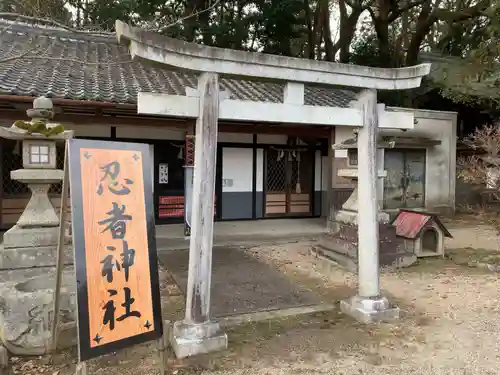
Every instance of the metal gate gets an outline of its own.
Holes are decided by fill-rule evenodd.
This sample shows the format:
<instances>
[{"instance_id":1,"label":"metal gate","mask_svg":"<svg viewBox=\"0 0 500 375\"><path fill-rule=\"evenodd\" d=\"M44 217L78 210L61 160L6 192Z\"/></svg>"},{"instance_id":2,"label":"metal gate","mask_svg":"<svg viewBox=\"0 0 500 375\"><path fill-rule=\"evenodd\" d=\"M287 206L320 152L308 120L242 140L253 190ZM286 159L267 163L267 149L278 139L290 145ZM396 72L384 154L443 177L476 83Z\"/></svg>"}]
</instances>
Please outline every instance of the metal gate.
<instances>
[{"instance_id":1,"label":"metal gate","mask_svg":"<svg viewBox=\"0 0 500 375\"><path fill-rule=\"evenodd\" d=\"M269 148L266 153L266 160L265 165L266 169L265 196L265 217L290 216L312 216L312 197L314 160L312 151L308 149L286 150L282 150L274 148Z\"/></svg>"},{"instance_id":2,"label":"metal gate","mask_svg":"<svg viewBox=\"0 0 500 375\"><path fill-rule=\"evenodd\" d=\"M384 182L384 209L410 208L421 208L425 206L425 170L426 150L408 150L394 149L385 151L384 160L384 168L387 172L387 177Z\"/></svg>"}]
</instances>

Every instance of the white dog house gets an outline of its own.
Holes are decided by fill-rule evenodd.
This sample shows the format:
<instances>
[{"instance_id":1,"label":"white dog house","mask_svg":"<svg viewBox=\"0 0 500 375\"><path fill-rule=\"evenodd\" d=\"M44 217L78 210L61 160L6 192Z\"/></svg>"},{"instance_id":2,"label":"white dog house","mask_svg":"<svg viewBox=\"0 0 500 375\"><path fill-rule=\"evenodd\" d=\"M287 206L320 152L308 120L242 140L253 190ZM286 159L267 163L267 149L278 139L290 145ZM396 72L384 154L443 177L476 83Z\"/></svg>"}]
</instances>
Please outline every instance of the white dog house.
<instances>
[{"instance_id":1,"label":"white dog house","mask_svg":"<svg viewBox=\"0 0 500 375\"><path fill-rule=\"evenodd\" d=\"M392 225L396 227L396 234L404 239L408 249L413 249L414 253L417 257L440 257L444 256L444 241L446 237L451 238L451 234L445 227L437 215L431 213L406 210L400 210Z\"/></svg>"}]
</instances>

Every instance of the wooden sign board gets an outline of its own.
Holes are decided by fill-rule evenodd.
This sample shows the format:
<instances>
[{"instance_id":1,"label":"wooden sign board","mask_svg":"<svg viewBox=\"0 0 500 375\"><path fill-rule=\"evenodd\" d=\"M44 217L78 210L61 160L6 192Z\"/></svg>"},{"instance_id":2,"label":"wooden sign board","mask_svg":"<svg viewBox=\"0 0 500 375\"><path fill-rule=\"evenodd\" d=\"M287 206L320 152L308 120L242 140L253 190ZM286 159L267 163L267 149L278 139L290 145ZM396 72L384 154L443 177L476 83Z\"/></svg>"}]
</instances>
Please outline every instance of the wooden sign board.
<instances>
[{"instance_id":1,"label":"wooden sign board","mask_svg":"<svg viewBox=\"0 0 500 375\"><path fill-rule=\"evenodd\" d=\"M162 334L162 322L155 235L153 200L150 171L152 167L149 146L142 144L74 139L69 141L69 159L73 236L77 285L79 352L81 361L136 344L159 338Z\"/></svg>"}]
</instances>

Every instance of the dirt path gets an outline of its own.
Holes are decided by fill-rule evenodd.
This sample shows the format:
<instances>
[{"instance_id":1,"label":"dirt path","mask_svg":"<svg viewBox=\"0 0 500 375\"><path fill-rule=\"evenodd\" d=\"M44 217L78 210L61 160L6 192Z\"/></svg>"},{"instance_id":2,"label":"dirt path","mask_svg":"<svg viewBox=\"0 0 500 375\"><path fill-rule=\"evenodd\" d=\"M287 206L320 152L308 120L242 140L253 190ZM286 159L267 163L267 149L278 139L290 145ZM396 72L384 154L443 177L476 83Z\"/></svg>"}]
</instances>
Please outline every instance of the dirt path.
<instances>
[{"instance_id":1,"label":"dirt path","mask_svg":"<svg viewBox=\"0 0 500 375\"><path fill-rule=\"evenodd\" d=\"M456 265L449 260L427 260L414 267L397 272L384 273L381 284L386 294L402 308L402 319L394 324L361 325L336 311L299 318L291 318L237 327L228 331L230 346L227 351L184 361L169 359L169 373L218 375L227 374L341 374L345 375L448 374L497 374L500 357L500 300L498 276L479 269ZM322 297L337 301L355 293L356 277L339 269L328 271L309 254L310 243L300 242L294 244L260 247L247 250L248 254L281 270L291 279L301 283ZM149 375L158 374L156 353L152 344L127 349L114 356L106 356L90 362L89 375ZM56 360L61 364L55 366L43 365L45 359L17 362L14 369L16 374L50 374L67 375L74 374L74 357L67 353ZM476 239L471 239L470 228L458 235L457 228L451 228L455 237L454 247L465 247L472 241L482 241L480 247L487 248L492 232L478 232Z\"/></svg>"}]
</instances>

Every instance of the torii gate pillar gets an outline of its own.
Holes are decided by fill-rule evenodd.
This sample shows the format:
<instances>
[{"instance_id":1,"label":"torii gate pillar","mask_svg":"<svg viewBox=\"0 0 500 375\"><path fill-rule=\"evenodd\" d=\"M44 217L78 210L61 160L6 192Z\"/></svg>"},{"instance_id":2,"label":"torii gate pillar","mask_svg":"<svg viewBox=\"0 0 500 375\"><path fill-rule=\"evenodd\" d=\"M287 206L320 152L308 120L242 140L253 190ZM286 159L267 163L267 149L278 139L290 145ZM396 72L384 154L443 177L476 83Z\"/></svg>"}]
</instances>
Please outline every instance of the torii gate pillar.
<instances>
[{"instance_id":1,"label":"torii gate pillar","mask_svg":"<svg viewBox=\"0 0 500 375\"><path fill-rule=\"evenodd\" d=\"M198 85L199 98L177 95L139 94L139 113L197 118L193 195L192 220L186 314L183 322L176 322L172 330L171 343L178 357L185 357L227 347L227 337L210 317L211 262L213 235L213 219L217 132L217 120L266 122L331 126L337 125L359 127L358 140L358 203L363 205L359 211L358 282L358 295L341 304L343 311L363 322L399 317L399 309L391 307L388 300L380 295L378 257L377 152L377 130L379 126L404 129L413 128L413 118L395 118L396 113L384 113L383 117L377 110L377 89L400 90L419 87L422 77L430 73L430 64L394 69L375 68L277 56L196 45L138 29L117 21L116 28L118 40L127 42L132 57L201 73ZM287 82L287 86L295 93L291 101L285 94L283 103L263 103L219 98L218 74L234 77L251 77L255 79ZM308 83L357 87L366 89L359 98L360 108L338 108L306 106L303 102L304 86Z\"/></svg>"},{"instance_id":2,"label":"torii gate pillar","mask_svg":"<svg viewBox=\"0 0 500 375\"><path fill-rule=\"evenodd\" d=\"M175 322L171 334L170 341L177 357L181 358L222 349L227 347L227 335L221 331L219 324L210 319L210 303L214 214L215 174L219 109L219 82L218 75L214 73L204 73L199 78L198 83L199 105L199 116L196 123L195 159L192 198L191 228L185 317L183 321Z\"/></svg>"},{"instance_id":3,"label":"torii gate pillar","mask_svg":"<svg viewBox=\"0 0 500 375\"><path fill-rule=\"evenodd\" d=\"M376 321L386 321L399 318L399 308L391 305L386 297L382 296L380 292L379 243L378 180L378 159L377 152L379 112L377 106L377 93L375 89L362 91L356 104L362 111L363 119L363 126L359 129L357 141L358 163L358 213L357 217L358 225L358 294L350 299L340 302L341 311L353 317L360 322L368 323Z\"/></svg>"}]
</instances>

